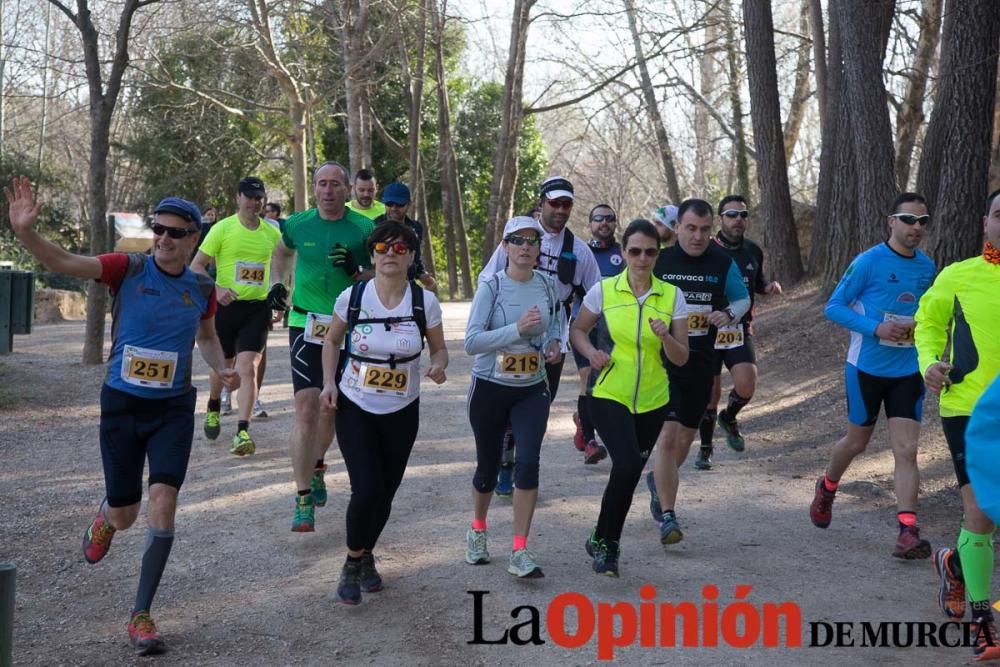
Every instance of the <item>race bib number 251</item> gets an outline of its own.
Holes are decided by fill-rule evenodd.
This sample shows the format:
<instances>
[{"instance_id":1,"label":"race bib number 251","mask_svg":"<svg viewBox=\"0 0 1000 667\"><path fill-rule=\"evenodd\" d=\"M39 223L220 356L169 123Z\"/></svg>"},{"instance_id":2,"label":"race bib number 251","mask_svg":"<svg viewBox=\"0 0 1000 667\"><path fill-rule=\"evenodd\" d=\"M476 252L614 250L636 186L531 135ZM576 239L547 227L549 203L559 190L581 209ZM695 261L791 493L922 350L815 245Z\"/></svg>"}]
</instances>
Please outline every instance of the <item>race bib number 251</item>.
<instances>
[{"instance_id":1,"label":"race bib number 251","mask_svg":"<svg viewBox=\"0 0 1000 667\"><path fill-rule=\"evenodd\" d=\"M121 372L121 377L123 381L131 385L150 388L165 389L172 387L178 359L178 354L174 352L150 349L127 345L123 349Z\"/></svg>"}]
</instances>

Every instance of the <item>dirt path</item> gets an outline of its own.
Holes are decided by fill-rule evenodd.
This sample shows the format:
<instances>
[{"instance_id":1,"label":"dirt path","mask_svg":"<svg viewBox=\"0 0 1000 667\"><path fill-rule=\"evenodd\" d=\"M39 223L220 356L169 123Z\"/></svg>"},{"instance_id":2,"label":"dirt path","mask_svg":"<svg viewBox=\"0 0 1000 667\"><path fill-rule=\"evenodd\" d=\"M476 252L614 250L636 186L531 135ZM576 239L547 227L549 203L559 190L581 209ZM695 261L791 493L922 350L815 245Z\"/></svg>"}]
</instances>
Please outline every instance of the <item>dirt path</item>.
<instances>
[{"instance_id":1,"label":"dirt path","mask_svg":"<svg viewBox=\"0 0 1000 667\"><path fill-rule=\"evenodd\" d=\"M762 372L758 397L742 414L749 451L739 456L717 446L717 468L707 473L684 468L678 508L686 539L665 553L648 513L648 495L640 485L623 536L622 578L615 581L592 574L582 544L594 523L610 462L585 467L570 441L577 384L569 361L543 449L540 500L530 542L548 576L519 582L505 572L511 520L510 501L495 501L490 520L492 565L472 568L462 561L475 456L464 407L470 364L460 345L469 304L445 304L446 335L452 356L448 384L423 387L421 433L377 554L387 588L353 609L334 602L334 590L344 552L344 515L348 493L346 472L335 447L329 455L331 502L317 513L317 533L291 534L292 491L285 438L293 423L286 331L273 333L264 400L272 417L253 426L259 450L251 459L235 459L226 452L235 418L223 419L223 437L211 444L199 433L205 393L199 398L198 431L177 522L177 539L153 612L172 650L157 662L181 665L466 664L577 664L597 662L595 638L578 649L559 648L546 630L544 610L555 596L571 590L597 601L639 603L639 587L652 584L658 602L692 601L702 610L704 585L718 586L720 611L732 602L736 585L753 585L747 601L759 610L765 602L795 601L801 609L804 645L809 643L809 621L943 621L936 607L934 573L928 561L900 562L889 556L896 531L891 458L880 426L870 454L856 463L841 486L832 527L820 532L806 517L814 481L845 422L841 370L848 335L822 320L815 293L805 288L785 299L785 309L762 308L757 329ZM134 596L144 529L118 534L108 558L94 567L83 562L79 541L104 491L97 440L98 396L104 370L78 364L83 323L40 326L32 336L17 338L2 381L21 395L17 408L0 412L0 560L18 564L14 662L29 665L132 663L123 628ZM642 648L637 645L615 652L619 660L649 664L956 664L967 661L969 649L776 648ZM921 523L933 546L953 541L960 507L947 450L940 435L936 406L929 400L920 458L922 474ZM503 628L529 619L525 610L513 621L510 611L521 604L541 608L541 645L473 645L473 600L468 590L490 591L483 604L484 638L497 639ZM205 366L198 361L194 381L206 388Z\"/></svg>"}]
</instances>

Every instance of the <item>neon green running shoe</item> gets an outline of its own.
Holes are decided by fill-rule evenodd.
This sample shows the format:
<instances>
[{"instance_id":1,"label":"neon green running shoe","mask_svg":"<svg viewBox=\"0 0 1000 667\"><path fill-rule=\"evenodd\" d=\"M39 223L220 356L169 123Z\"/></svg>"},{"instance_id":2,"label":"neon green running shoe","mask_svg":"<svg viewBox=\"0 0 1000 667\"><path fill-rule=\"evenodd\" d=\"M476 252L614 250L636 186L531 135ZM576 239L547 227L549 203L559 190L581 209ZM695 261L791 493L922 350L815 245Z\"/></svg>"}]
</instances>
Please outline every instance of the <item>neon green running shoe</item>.
<instances>
[{"instance_id":1,"label":"neon green running shoe","mask_svg":"<svg viewBox=\"0 0 1000 667\"><path fill-rule=\"evenodd\" d=\"M291 531L295 532L314 532L314 502L311 494L303 496L297 496Z\"/></svg>"},{"instance_id":2,"label":"neon green running shoe","mask_svg":"<svg viewBox=\"0 0 1000 667\"><path fill-rule=\"evenodd\" d=\"M229 453L239 456L251 455L255 453L255 444L246 429L239 431L233 438Z\"/></svg>"},{"instance_id":3,"label":"neon green running shoe","mask_svg":"<svg viewBox=\"0 0 1000 667\"><path fill-rule=\"evenodd\" d=\"M204 423L204 433L209 440L213 440L217 439L221 431L220 418L220 413L217 411L207 411Z\"/></svg>"},{"instance_id":4,"label":"neon green running shoe","mask_svg":"<svg viewBox=\"0 0 1000 667\"><path fill-rule=\"evenodd\" d=\"M322 507L326 504L328 497L325 481L325 472L327 468L326 463L321 467L315 469L311 479L310 486L315 507Z\"/></svg>"}]
</instances>

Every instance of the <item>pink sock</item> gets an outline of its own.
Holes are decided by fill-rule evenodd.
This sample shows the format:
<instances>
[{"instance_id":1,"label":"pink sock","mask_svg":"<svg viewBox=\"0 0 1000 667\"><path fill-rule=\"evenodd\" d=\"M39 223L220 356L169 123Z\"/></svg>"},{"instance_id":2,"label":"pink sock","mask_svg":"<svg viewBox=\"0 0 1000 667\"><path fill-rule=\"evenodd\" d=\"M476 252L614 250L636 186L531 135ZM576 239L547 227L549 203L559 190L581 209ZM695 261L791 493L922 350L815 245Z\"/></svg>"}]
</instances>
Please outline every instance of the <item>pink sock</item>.
<instances>
[{"instance_id":1,"label":"pink sock","mask_svg":"<svg viewBox=\"0 0 1000 667\"><path fill-rule=\"evenodd\" d=\"M472 529L476 531L485 531L487 528L487 524L486 519L476 519L474 518L472 522Z\"/></svg>"},{"instance_id":2,"label":"pink sock","mask_svg":"<svg viewBox=\"0 0 1000 667\"><path fill-rule=\"evenodd\" d=\"M909 527L915 527L917 524L917 516L915 512L909 511L902 511L897 513L899 523L905 525Z\"/></svg>"},{"instance_id":3,"label":"pink sock","mask_svg":"<svg viewBox=\"0 0 1000 667\"><path fill-rule=\"evenodd\" d=\"M527 536L515 535L513 537L512 551L516 552L522 549L525 549L527 544Z\"/></svg>"},{"instance_id":4,"label":"pink sock","mask_svg":"<svg viewBox=\"0 0 1000 667\"><path fill-rule=\"evenodd\" d=\"M830 492L834 492L838 489L839 485L839 481L835 482L830 480L828 476L824 475L823 484L826 490Z\"/></svg>"}]
</instances>

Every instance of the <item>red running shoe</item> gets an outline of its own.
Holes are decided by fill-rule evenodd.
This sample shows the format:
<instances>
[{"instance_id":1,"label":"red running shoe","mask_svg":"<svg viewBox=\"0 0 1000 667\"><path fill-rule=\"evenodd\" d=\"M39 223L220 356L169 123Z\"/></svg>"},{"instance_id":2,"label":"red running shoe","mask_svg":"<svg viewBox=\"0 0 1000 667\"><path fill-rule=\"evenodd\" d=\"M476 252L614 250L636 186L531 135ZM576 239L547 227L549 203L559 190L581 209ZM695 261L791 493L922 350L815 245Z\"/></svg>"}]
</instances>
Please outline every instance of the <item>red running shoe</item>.
<instances>
[{"instance_id":1,"label":"red running shoe","mask_svg":"<svg viewBox=\"0 0 1000 667\"><path fill-rule=\"evenodd\" d=\"M583 452L588 444L585 439L580 418L578 412L574 412L573 419L576 429L574 437L574 445L578 451Z\"/></svg>"},{"instance_id":2,"label":"red running shoe","mask_svg":"<svg viewBox=\"0 0 1000 667\"><path fill-rule=\"evenodd\" d=\"M607 457L607 451L605 447L597 443L596 440L591 440L586 443L584 450L584 464L595 464Z\"/></svg>"},{"instance_id":3,"label":"red running shoe","mask_svg":"<svg viewBox=\"0 0 1000 667\"><path fill-rule=\"evenodd\" d=\"M131 644L139 656L163 653L166 649L164 640L157 631L155 624L147 611L138 611L133 614L127 628Z\"/></svg>"},{"instance_id":4,"label":"red running shoe","mask_svg":"<svg viewBox=\"0 0 1000 667\"><path fill-rule=\"evenodd\" d=\"M835 498L835 491L831 492L826 490L823 484L823 477L820 477L816 483L815 495L810 507L810 518L813 524L820 528L827 528L831 522L832 518L832 505Z\"/></svg>"},{"instance_id":5,"label":"red running shoe","mask_svg":"<svg viewBox=\"0 0 1000 667\"><path fill-rule=\"evenodd\" d=\"M103 516L103 503L93 521L88 528L83 538L82 547L84 556L87 562L93 564L99 562L107 553L116 530Z\"/></svg>"},{"instance_id":6,"label":"red running shoe","mask_svg":"<svg viewBox=\"0 0 1000 667\"><path fill-rule=\"evenodd\" d=\"M898 558L908 559L907 560L928 558L931 553L931 547L928 541L920 538L919 529L915 526L908 526L899 533L892 555Z\"/></svg>"}]
</instances>

